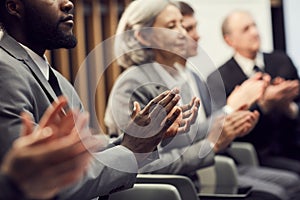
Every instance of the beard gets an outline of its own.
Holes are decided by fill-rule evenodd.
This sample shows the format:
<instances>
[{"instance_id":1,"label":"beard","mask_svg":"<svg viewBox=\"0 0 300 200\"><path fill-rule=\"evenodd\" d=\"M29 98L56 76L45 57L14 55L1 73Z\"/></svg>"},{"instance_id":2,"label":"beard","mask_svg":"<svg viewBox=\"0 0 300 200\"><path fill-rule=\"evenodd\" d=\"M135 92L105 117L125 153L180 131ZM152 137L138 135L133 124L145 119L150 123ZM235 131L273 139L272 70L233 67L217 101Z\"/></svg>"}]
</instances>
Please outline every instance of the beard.
<instances>
[{"instance_id":1,"label":"beard","mask_svg":"<svg viewBox=\"0 0 300 200\"><path fill-rule=\"evenodd\" d=\"M73 48L77 45L77 40L75 36L71 33L67 34L58 28L61 22L62 21L58 21L56 24L51 22L50 20L45 19L45 16L42 16L37 13L40 13L30 8L26 8L26 14L24 20L24 21L26 25L25 30L27 30L26 35L27 33L27 37L32 43L41 45L42 44L45 49L51 50L55 49L64 48L68 49Z\"/></svg>"}]
</instances>

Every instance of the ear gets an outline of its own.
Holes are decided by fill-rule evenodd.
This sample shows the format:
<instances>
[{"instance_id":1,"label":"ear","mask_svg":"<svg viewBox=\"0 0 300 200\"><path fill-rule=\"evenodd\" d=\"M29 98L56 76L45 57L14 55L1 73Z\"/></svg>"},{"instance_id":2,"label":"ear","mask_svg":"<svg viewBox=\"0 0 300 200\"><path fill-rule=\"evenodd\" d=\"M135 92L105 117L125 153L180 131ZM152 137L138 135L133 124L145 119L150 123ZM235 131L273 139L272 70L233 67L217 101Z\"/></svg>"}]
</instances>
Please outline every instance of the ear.
<instances>
[{"instance_id":1,"label":"ear","mask_svg":"<svg viewBox=\"0 0 300 200\"><path fill-rule=\"evenodd\" d=\"M19 0L6 0L5 6L6 6L7 11L9 14L18 18L22 18L21 17L23 13L23 5L21 1Z\"/></svg>"},{"instance_id":2,"label":"ear","mask_svg":"<svg viewBox=\"0 0 300 200\"><path fill-rule=\"evenodd\" d=\"M225 34L227 35L224 35L224 39L227 44L232 47L233 43L231 36L229 34Z\"/></svg>"},{"instance_id":3,"label":"ear","mask_svg":"<svg viewBox=\"0 0 300 200\"><path fill-rule=\"evenodd\" d=\"M150 41L149 41L142 35L141 31L137 30L135 30L134 33L134 37L143 45L149 47L151 45Z\"/></svg>"}]
</instances>

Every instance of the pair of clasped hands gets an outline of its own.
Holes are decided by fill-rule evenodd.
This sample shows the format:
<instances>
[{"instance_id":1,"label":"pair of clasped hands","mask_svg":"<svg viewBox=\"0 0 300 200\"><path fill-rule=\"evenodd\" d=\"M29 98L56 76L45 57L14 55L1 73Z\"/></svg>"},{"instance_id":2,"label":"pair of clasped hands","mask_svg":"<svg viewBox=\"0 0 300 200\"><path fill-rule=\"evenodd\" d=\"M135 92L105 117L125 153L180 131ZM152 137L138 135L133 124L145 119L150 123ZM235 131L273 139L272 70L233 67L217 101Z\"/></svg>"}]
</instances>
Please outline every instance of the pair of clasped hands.
<instances>
[{"instance_id":1,"label":"pair of clasped hands","mask_svg":"<svg viewBox=\"0 0 300 200\"><path fill-rule=\"evenodd\" d=\"M98 137L92 134L88 128L89 114L70 109L66 112L62 112L64 107L68 104L66 97L59 97L47 110L44 114L37 127L35 127L29 114L25 112L21 114L22 118L22 128L21 135L13 144L10 150L6 155L2 163L1 172L11 178L27 198L40 199L46 199L51 198L57 194L61 189L77 181L83 176L86 171L91 158L90 151L98 151L104 148L107 144L105 137ZM134 110L132 114L132 119L128 126L128 130L132 130L132 127L142 127L134 131L140 131L141 137L136 137L125 133L121 144L129 149L134 153L145 153L152 152L163 138L167 137L171 137L177 134L188 131L190 124L193 124L197 116L197 111L200 105L200 100L195 98L187 105L180 107L176 106L180 98L178 89L164 92L155 98L142 110L137 102L134 103ZM143 132L145 126L150 126L153 128L148 132Z\"/></svg>"}]
</instances>

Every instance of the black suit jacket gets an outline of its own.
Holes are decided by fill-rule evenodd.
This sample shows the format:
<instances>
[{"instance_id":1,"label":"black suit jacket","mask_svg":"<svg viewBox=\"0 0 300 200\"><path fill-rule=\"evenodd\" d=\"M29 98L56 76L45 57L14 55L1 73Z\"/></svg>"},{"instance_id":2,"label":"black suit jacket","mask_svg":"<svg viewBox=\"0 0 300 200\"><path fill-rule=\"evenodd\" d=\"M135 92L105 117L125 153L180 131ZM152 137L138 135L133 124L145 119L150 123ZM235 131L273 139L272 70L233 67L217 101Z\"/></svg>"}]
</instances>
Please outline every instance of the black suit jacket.
<instances>
[{"instance_id":1,"label":"black suit jacket","mask_svg":"<svg viewBox=\"0 0 300 200\"><path fill-rule=\"evenodd\" d=\"M279 113L275 113L273 112L268 115L264 115L261 111L260 119L257 125L252 132L243 138L238 140L250 142L255 146L258 151L258 154L271 153L279 154L285 146L291 142L297 128L297 120L292 120ZM233 57L209 76L207 80L209 88L219 94L224 94L224 88L227 98L235 87L245 81L248 77L244 73ZM296 68L290 58L282 52L274 52L272 53L264 53L265 72L269 74L273 78L279 76L290 80L299 79ZM221 102L216 102L216 108L223 106L225 105ZM215 80L221 77L223 80L224 85L218 84L221 83ZM260 111L258 106L254 105L251 109ZM299 106L299 98L295 100Z\"/></svg>"}]
</instances>

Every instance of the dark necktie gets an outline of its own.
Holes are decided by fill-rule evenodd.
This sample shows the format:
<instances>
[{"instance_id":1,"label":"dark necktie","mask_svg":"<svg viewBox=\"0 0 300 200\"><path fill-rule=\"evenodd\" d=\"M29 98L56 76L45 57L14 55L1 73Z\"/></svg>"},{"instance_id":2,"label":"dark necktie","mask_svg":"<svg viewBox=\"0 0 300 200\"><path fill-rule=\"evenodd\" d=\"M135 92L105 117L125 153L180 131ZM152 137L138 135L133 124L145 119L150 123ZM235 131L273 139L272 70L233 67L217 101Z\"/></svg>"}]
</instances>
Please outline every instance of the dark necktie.
<instances>
[{"instance_id":1,"label":"dark necktie","mask_svg":"<svg viewBox=\"0 0 300 200\"><path fill-rule=\"evenodd\" d=\"M264 73L264 70L263 70L257 66L256 65L253 67L253 71L256 72L260 72Z\"/></svg>"},{"instance_id":2,"label":"dark necktie","mask_svg":"<svg viewBox=\"0 0 300 200\"><path fill-rule=\"evenodd\" d=\"M49 69L49 79L48 81L51 86L57 97L62 95L62 92L58 82L57 78L54 73L52 69L51 68L50 66Z\"/></svg>"}]
</instances>

